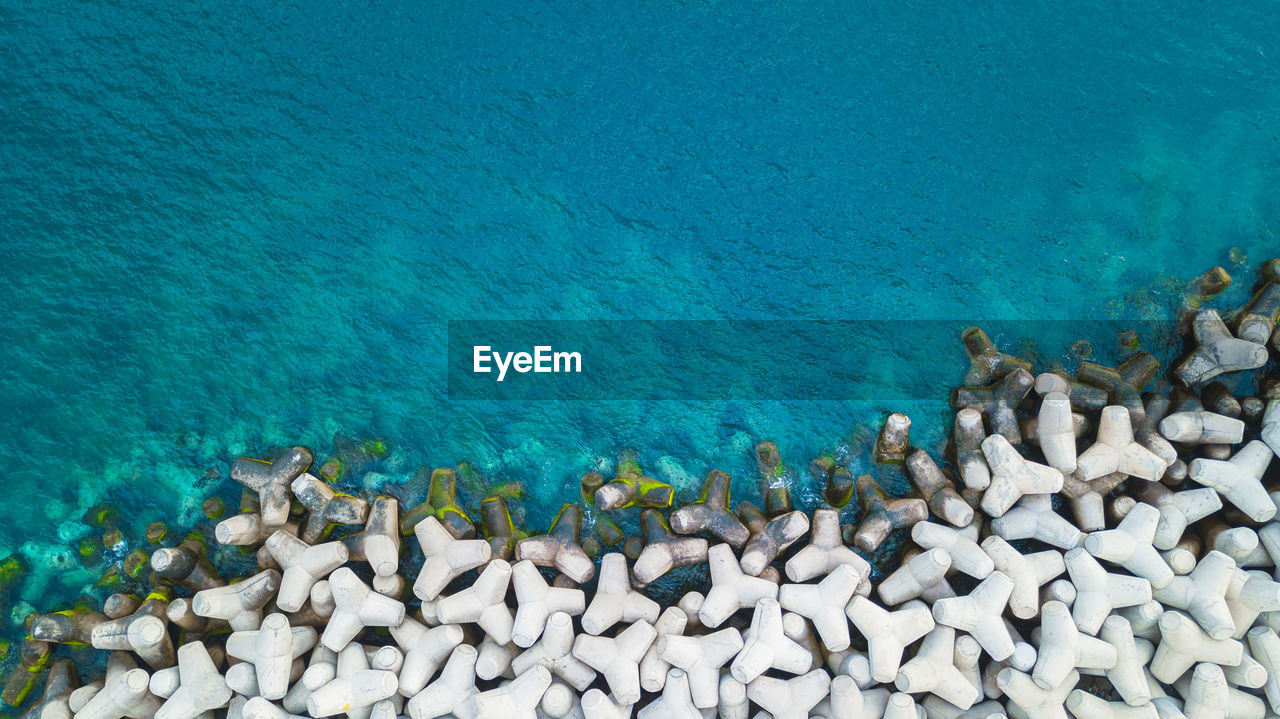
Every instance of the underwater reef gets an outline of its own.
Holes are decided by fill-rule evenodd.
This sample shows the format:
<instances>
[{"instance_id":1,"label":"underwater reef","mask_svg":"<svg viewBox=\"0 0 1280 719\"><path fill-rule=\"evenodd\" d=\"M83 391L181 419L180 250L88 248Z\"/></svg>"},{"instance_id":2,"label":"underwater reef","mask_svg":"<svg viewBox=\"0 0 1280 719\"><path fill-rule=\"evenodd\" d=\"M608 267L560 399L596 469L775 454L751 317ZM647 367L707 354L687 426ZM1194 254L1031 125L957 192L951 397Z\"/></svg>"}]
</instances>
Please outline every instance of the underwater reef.
<instances>
[{"instance_id":1,"label":"underwater reef","mask_svg":"<svg viewBox=\"0 0 1280 719\"><path fill-rule=\"evenodd\" d=\"M1218 267L1192 281L1173 335L1185 338L1185 353L1167 369L1129 333L1117 339L1129 352L1115 368L1084 360L1071 372L1036 372L1033 362L1002 350L978 327L960 337L970 361L963 385L952 391L952 439L938 456L912 445L910 416L888 414L869 452L878 465L899 466L911 489L904 494L869 475L854 476L847 458L824 454L807 463L822 503L802 508L793 498L795 475L771 440L755 445L757 502L733 500L734 478L713 469L695 500L680 503L674 486L649 476L633 453L623 453L609 477L592 471L581 479L581 501L565 504L546 529L530 529L514 508L523 488L490 483L469 465L423 470L406 487L348 495L340 487L387 454L381 440L342 442L323 460L301 445L234 461L228 478L242 490L237 513L216 497L205 504L210 529L176 537L162 522L148 526L144 543L120 558L122 508L102 505L83 518L103 536L82 542L77 556L51 548L51 561L106 568L93 593L74 606L24 615L24 639L4 648L10 668L1 698L31 719L369 718L664 717L990 718L1257 719L1280 714L1280 486L1272 461L1280 449L1280 331L1280 259L1263 263L1251 300L1227 312L1209 306L1232 280ZM24 563L14 556L0 563L0 597L22 580ZM459 485L484 499L464 507Z\"/></svg>"}]
</instances>

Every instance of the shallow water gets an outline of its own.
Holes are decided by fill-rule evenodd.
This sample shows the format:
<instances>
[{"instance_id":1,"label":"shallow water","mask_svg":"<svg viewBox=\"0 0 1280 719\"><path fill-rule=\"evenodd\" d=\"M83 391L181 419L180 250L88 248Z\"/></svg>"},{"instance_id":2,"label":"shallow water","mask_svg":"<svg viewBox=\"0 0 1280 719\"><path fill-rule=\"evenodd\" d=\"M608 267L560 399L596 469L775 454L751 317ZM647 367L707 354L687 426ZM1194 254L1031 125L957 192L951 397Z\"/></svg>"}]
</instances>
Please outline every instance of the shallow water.
<instances>
[{"instance_id":1,"label":"shallow water","mask_svg":"<svg viewBox=\"0 0 1280 719\"><path fill-rule=\"evenodd\" d=\"M0 399L0 556L21 551L36 570L18 594L37 603L74 595L92 576L40 566L87 531L78 518L104 500L124 508L129 527L179 517L190 523L235 456L303 442L326 456L336 436L386 438L392 455L356 483L404 482L418 467L471 461L493 481L523 480L533 495L523 508L536 528L585 472L635 447L647 471L690 491L712 466L751 479L753 443L771 437L798 473L819 450L845 447L865 467L865 424L892 408L913 414L918 445L939 446L945 395L932 402L796 401L455 401L445 393L447 319L938 319L1016 319L1065 319L1110 362L1114 342L1096 320L1167 317L1182 281L1217 263L1238 276L1228 301L1245 295L1256 263L1277 253L1280 103L1270 4L1252 0L1227 9L1198 3L1027 3L940 8L931 2L860 8L825 1L751 8L729 3L436 3L415 9L389 5L21 2L0 9ZM889 373L909 363L916 383L946 387L964 376L960 343L925 347L909 336L864 361ZM721 347L722 352L787 354L789 347ZM1038 356L1051 364L1066 345L1045 342ZM832 337L831 362L849 361Z\"/></svg>"}]
</instances>

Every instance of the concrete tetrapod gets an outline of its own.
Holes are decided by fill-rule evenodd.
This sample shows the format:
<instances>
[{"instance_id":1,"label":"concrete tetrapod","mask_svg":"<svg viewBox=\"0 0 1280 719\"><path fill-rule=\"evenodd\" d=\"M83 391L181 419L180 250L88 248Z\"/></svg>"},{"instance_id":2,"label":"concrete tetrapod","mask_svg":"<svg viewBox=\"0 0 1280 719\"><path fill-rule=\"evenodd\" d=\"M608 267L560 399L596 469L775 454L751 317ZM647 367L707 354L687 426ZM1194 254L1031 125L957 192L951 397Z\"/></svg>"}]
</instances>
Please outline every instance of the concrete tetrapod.
<instances>
[{"instance_id":1,"label":"concrete tetrapod","mask_svg":"<svg viewBox=\"0 0 1280 719\"><path fill-rule=\"evenodd\" d=\"M720 669L743 649L743 640L737 629L727 628L712 633L694 637L674 636L664 637L658 650L660 657L670 665L683 671L694 706L704 709L716 706Z\"/></svg>"},{"instance_id":2,"label":"concrete tetrapod","mask_svg":"<svg viewBox=\"0 0 1280 719\"><path fill-rule=\"evenodd\" d=\"M1026 460L1002 435L991 435L983 440L982 449L992 473L991 485L982 493L981 507L990 517L999 517L1011 508L1024 495L1053 493L1062 489L1063 475L1057 469Z\"/></svg>"},{"instance_id":3,"label":"concrete tetrapod","mask_svg":"<svg viewBox=\"0 0 1280 719\"><path fill-rule=\"evenodd\" d=\"M658 634L652 625L643 620L638 620L614 637L603 637L586 634L576 637L572 650L573 655L603 675L616 701L625 704L633 704L639 701L641 694L639 675L639 663Z\"/></svg>"},{"instance_id":4,"label":"concrete tetrapod","mask_svg":"<svg viewBox=\"0 0 1280 719\"><path fill-rule=\"evenodd\" d=\"M859 593L866 595L870 588L869 578L871 573L871 565L842 541L841 530L838 511L826 507L814 510L809 543L789 559L785 565L786 576L793 582L801 582L830 573L843 564L850 566L859 578Z\"/></svg>"},{"instance_id":5,"label":"concrete tetrapod","mask_svg":"<svg viewBox=\"0 0 1280 719\"><path fill-rule=\"evenodd\" d=\"M622 553L608 553L601 560L596 592L581 618L583 629L589 634L597 636L620 621L628 624L641 620L650 623L657 622L660 610L658 603L630 588L626 559Z\"/></svg>"},{"instance_id":6,"label":"concrete tetrapod","mask_svg":"<svg viewBox=\"0 0 1280 719\"><path fill-rule=\"evenodd\" d=\"M806 719L811 709L829 693L830 677L824 670L814 670L808 673L786 680L763 676L757 678L747 685L748 697L771 714L776 719Z\"/></svg>"},{"instance_id":7,"label":"concrete tetrapod","mask_svg":"<svg viewBox=\"0 0 1280 719\"><path fill-rule=\"evenodd\" d=\"M1104 408L1101 413L1096 442L1078 456L1076 474L1081 480L1089 481L1116 472L1151 481L1158 480L1166 468L1165 461L1135 440L1129 410L1123 406L1113 405Z\"/></svg>"},{"instance_id":8,"label":"concrete tetrapod","mask_svg":"<svg viewBox=\"0 0 1280 719\"><path fill-rule=\"evenodd\" d=\"M312 649L319 639L316 630L311 627L291 627L285 614L273 613L264 619L259 629L233 632L227 639L225 649L228 655L251 665L255 674L259 695L269 700L282 699L289 689L291 666L296 659Z\"/></svg>"},{"instance_id":9,"label":"concrete tetrapod","mask_svg":"<svg viewBox=\"0 0 1280 719\"><path fill-rule=\"evenodd\" d=\"M895 679L905 647L922 637L935 626L935 620L928 606L917 600L909 601L897 610L892 612L880 607L864 597L856 596L846 610L849 618L867 640L872 678L879 682L891 682Z\"/></svg>"},{"instance_id":10,"label":"concrete tetrapod","mask_svg":"<svg viewBox=\"0 0 1280 719\"><path fill-rule=\"evenodd\" d=\"M415 525L413 531L426 558L413 586L414 595L424 601L433 601L449 582L464 572L482 566L492 558L492 546L484 539L457 540L433 515Z\"/></svg>"},{"instance_id":11,"label":"concrete tetrapod","mask_svg":"<svg viewBox=\"0 0 1280 719\"><path fill-rule=\"evenodd\" d=\"M1015 586L1012 579L1000 572L993 572L966 596L942 599L935 602L932 608L932 617L937 623L969 633L996 662L1003 661L1014 654L1014 640L1001 616Z\"/></svg>"},{"instance_id":12,"label":"concrete tetrapod","mask_svg":"<svg viewBox=\"0 0 1280 719\"><path fill-rule=\"evenodd\" d=\"M809 669L812 657L805 648L785 635L780 604L773 598L762 598L756 603L751 624L744 637L739 640L739 649L723 660L734 659L729 672L742 684L747 684L768 670L775 669L792 674L799 674ZM672 642L680 643L675 637Z\"/></svg>"},{"instance_id":13,"label":"concrete tetrapod","mask_svg":"<svg viewBox=\"0 0 1280 719\"><path fill-rule=\"evenodd\" d=\"M1118 608L1144 604L1152 600L1152 591L1150 582L1143 578L1126 575L1107 573L1099 562L1082 547L1067 551L1063 561L1077 593L1071 607L1073 619L1080 630L1089 634L1096 634L1112 611Z\"/></svg>"},{"instance_id":14,"label":"concrete tetrapod","mask_svg":"<svg viewBox=\"0 0 1280 719\"><path fill-rule=\"evenodd\" d=\"M563 612L569 615L581 615L585 609L585 595L582 590L559 587L550 587L532 562L524 559L512 566L512 581L516 592L517 609L512 632L512 641L519 647L530 647L536 642L551 615L558 612Z\"/></svg>"},{"instance_id":15,"label":"concrete tetrapod","mask_svg":"<svg viewBox=\"0 0 1280 719\"><path fill-rule=\"evenodd\" d=\"M971 682L955 665L956 637L954 629L939 624L926 635L916 655L899 668L895 682L899 691L911 694L928 692L961 709L967 710L982 696L979 687Z\"/></svg>"},{"instance_id":16,"label":"concrete tetrapod","mask_svg":"<svg viewBox=\"0 0 1280 719\"><path fill-rule=\"evenodd\" d=\"M807 618L812 622L827 651L843 651L851 645L848 624L844 611L846 606L854 595L861 579L852 566L841 564L816 585L794 584L785 584L779 589L778 601L783 608Z\"/></svg>"},{"instance_id":17,"label":"concrete tetrapod","mask_svg":"<svg viewBox=\"0 0 1280 719\"><path fill-rule=\"evenodd\" d=\"M339 652L366 627L398 626L405 619L405 606L398 601L374 592L347 567L343 567L330 574L329 585L333 595L335 608L321 637L321 643L331 650Z\"/></svg>"},{"instance_id":18,"label":"concrete tetrapod","mask_svg":"<svg viewBox=\"0 0 1280 719\"><path fill-rule=\"evenodd\" d=\"M1277 508L1260 481L1273 456L1270 447L1258 440L1252 440L1226 461L1201 458L1194 459L1188 466L1188 477L1199 484L1212 488L1256 522L1268 522L1276 516Z\"/></svg>"},{"instance_id":19,"label":"concrete tetrapod","mask_svg":"<svg viewBox=\"0 0 1280 719\"><path fill-rule=\"evenodd\" d=\"M204 644L200 642L192 642L182 646L177 653L179 677L179 686L155 713L156 719L194 719L204 713L225 707L232 697L232 693L226 681L218 671Z\"/></svg>"},{"instance_id":20,"label":"concrete tetrapod","mask_svg":"<svg viewBox=\"0 0 1280 719\"><path fill-rule=\"evenodd\" d=\"M750 537L750 532L729 508L731 480L729 474L713 469L705 480L698 500L671 512L670 525L678 534L693 534L706 531L736 549L740 549Z\"/></svg>"},{"instance_id":21,"label":"concrete tetrapod","mask_svg":"<svg viewBox=\"0 0 1280 719\"><path fill-rule=\"evenodd\" d=\"M1134 575L1149 580L1153 589L1165 586L1173 580L1174 574L1153 545L1154 535L1160 520L1159 510L1150 505L1140 502L1128 513L1115 529L1091 533L1085 540L1085 549L1096 558L1119 564Z\"/></svg>"},{"instance_id":22,"label":"concrete tetrapod","mask_svg":"<svg viewBox=\"0 0 1280 719\"><path fill-rule=\"evenodd\" d=\"M722 544L711 548L708 552L708 558L711 586L698 612L699 620L703 626L713 629L718 627L732 614L740 609L752 607L762 598L777 599L778 585L766 579L745 574L740 567L730 545Z\"/></svg>"},{"instance_id":23,"label":"concrete tetrapod","mask_svg":"<svg viewBox=\"0 0 1280 719\"><path fill-rule=\"evenodd\" d=\"M265 545L283 571L275 603L281 611L292 613L299 610L308 599L313 585L347 562L349 556L347 546L338 542L329 542L312 546L284 531L278 530L266 540Z\"/></svg>"},{"instance_id":24,"label":"concrete tetrapod","mask_svg":"<svg viewBox=\"0 0 1280 719\"><path fill-rule=\"evenodd\" d=\"M1105 641L1081 632L1072 621L1068 608L1060 602L1052 601L1045 604L1041 611L1041 622L1037 660L1031 676L1039 688L1051 690L1060 685L1072 671L1078 668L1107 670L1115 667L1117 660L1117 649Z\"/></svg>"},{"instance_id":25,"label":"concrete tetrapod","mask_svg":"<svg viewBox=\"0 0 1280 719\"><path fill-rule=\"evenodd\" d=\"M437 619L444 624L475 623L492 639L499 644L510 643L514 626L514 617L505 600L513 571L511 565L502 559L494 559L488 563L472 585L450 596L437 599L435 606Z\"/></svg>"}]
</instances>

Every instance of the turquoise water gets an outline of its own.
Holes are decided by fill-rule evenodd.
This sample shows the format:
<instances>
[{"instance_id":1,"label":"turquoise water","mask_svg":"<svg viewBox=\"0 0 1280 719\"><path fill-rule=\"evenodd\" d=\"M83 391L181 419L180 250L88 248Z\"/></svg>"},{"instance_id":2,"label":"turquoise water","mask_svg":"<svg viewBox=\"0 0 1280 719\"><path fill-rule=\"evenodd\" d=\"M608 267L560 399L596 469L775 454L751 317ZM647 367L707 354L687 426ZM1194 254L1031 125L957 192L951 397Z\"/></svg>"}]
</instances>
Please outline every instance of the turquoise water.
<instances>
[{"instance_id":1,"label":"turquoise water","mask_svg":"<svg viewBox=\"0 0 1280 719\"><path fill-rule=\"evenodd\" d=\"M820 449L844 448L865 466L862 425L890 408L911 412L921 446L938 447L944 399L894 404L858 401L452 401L445 393L446 321L472 319L1055 319L1069 321L1110 360L1111 336L1097 336L1099 318L1167 317L1182 281L1217 263L1238 275L1233 300L1248 290L1256 262L1279 253L1280 68L1271 3L1072 3L850 5L845 3L435 3L422 7L324 2L229 4L25 2L0 8L0 486L0 556L20 551L37 570L19 592L30 601L75 594L90 577L79 571L40 571L52 551L84 535L83 510L105 500L125 508L129 526L178 517L191 522L236 455L302 442L326 456L336 436L386 438L392 454L355 484L403 483L418 467L471 461L492 480L523 480L534 495L524 508L536 527L587 471L634 447L650 472L690 490L711 466L753 477L752 444L770 437L799 469ZM906 337L865 361L889 371L923 354L939 388L964 376L960 344L918 346ZM788 353L788 347L743 346L723 351ZM834 336L830 361L848 361Z\"/></svg>"}]
</instances>

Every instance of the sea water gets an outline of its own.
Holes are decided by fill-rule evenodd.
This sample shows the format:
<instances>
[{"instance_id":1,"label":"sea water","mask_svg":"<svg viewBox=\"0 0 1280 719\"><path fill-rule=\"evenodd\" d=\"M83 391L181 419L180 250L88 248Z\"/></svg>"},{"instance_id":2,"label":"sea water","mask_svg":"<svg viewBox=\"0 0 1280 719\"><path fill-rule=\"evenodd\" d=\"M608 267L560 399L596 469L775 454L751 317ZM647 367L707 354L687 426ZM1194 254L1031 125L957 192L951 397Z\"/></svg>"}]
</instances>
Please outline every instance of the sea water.
<instances>
[{"instance_id":1,"label":"sea water","mask_svg":"<svg viewBox=\"0 0 1280 719\"><path fill-rule=\"evenodd\" d=\"M226 487L231 459L304 443L323 458L341 438L384 438L390 456L347 482L350 489L404 483L418 468L471 462L490 481L523 481L530 495L517 508L530 528L542 528L588 469L609 469L621 450L635 450L647 472L691 494L711 467L728 470L749 493L757 440L776 440L804 498L807 460L824 450L845 454L857 472L871 471L866 447L885 411L911 413L916 445L941 449L947 389L965 374L958 332L971 320L1058 320L1054 342L1013 328L995 339L1049 367L1075 336L1092 341L1099 362L1116 360L1114 335L1099 320L1171 318L1187 279L1218 263L1238 277L1226 302L1245 297L1257 262L1280 253L1280 67L1271 2L1000 3L676 2L193 3L141 2L23 2L0 8L0 557L21 552L32 569L14 600L46 606L76 595L93 578L49 559L90 533L80 517L102 501L122 509L130 536L154 519L189 527L205 497ZM947 343L901 333L874 353L852 357L838 332L826 348L833 366L854 362L937 394L896 398L539 401L451 400L446 381L448 320L931 320L956 324ZM717 346L718 353L787 357L796 346ZM1147 347L1168 362L1181 348L1168 344Z\"/></svg>"}]
</instances>

